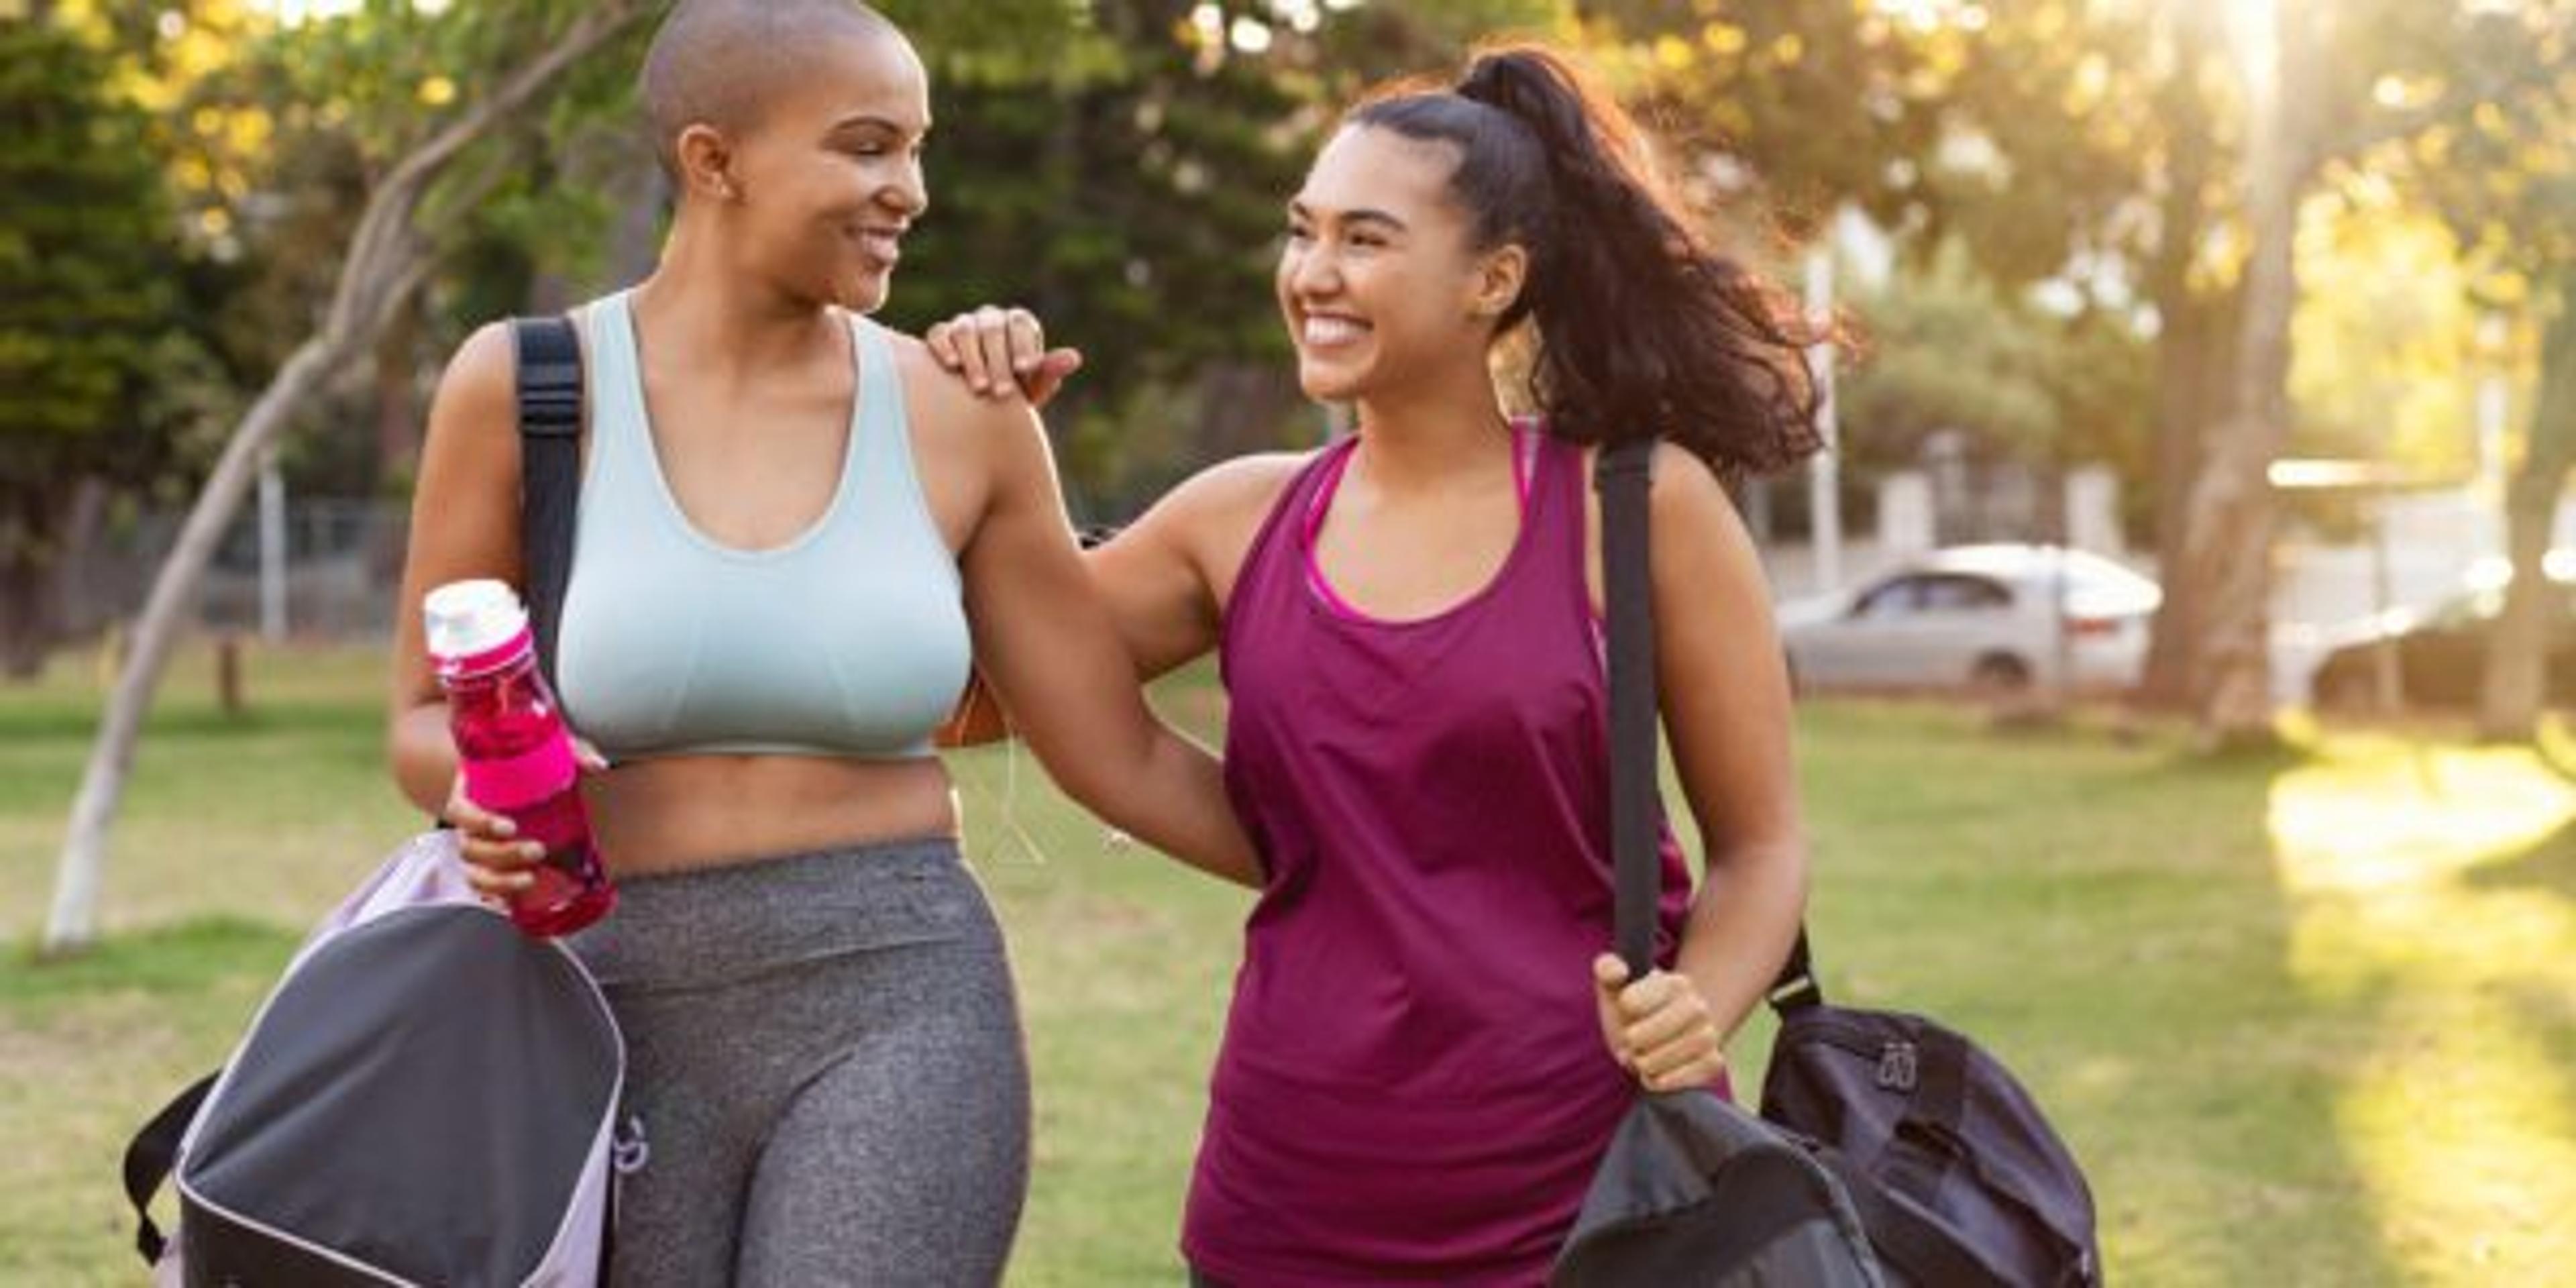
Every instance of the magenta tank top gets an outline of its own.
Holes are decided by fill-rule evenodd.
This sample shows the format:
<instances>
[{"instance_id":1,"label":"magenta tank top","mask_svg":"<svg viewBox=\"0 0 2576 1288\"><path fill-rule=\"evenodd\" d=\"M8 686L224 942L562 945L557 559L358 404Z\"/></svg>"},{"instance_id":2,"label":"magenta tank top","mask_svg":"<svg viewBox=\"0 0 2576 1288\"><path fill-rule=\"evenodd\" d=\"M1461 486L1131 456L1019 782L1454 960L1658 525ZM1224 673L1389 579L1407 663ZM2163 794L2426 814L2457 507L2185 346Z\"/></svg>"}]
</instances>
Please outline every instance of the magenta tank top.
<instances>
[{"instance_id":1,"label":"magenta tank top","mask_svg":"<svg viewBox=\"0 0 2576 1288\"><path fill-rule=\"evenodd\" d=\"M1267 865L1266 885L1246 924L1245 945L1184 1220L1183 1252L1199 1270L1229 1285L1538 1284L1573 1221L1599 1155L1635 1091L1603 1047L1589 965L1612 941L1606 689L1598 622L1586 591L1583 457L1580 448L1523 430L1531 450L1522 528L1499 574L1472 597L1429 619L1369 620L1335 598L1310 563L1309 540L1357 440L1321 451L1288 488L1250 550L1224 614L1220 658L1229 695L1226 783ZM1669 964L1689 898L1688 869L1667 830L1657 960Z\"/></svg>"}]
</instances>

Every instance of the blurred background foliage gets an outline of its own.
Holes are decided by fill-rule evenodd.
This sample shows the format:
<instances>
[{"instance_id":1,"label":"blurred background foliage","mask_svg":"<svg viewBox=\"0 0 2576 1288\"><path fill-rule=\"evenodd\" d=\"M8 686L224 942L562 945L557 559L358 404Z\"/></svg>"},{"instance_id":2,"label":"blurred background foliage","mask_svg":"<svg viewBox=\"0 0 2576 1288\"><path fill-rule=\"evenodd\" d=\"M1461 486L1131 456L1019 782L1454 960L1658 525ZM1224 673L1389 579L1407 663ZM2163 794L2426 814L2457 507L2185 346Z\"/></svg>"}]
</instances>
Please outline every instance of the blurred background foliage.
<instances>
[{"instance_id":1,"label":"blurred background foliage","mask_svg":"<svg viewBox=\"0 0 2576 1288\"><path fill-rule=\"evenodd\" d=\"M912 329L982 301L1027 304L1091 361L1051 416L1078 514L1115 520L1216 455L1318 438L1326 420L1293 389L1269 288L1282 199L1349 96L1380 77L1452 70L1475 40L1518 32L1577 47L1655 127L1666 167L1746 258L1795 281L1806 247L1834 246L1858 364L1842 388L1847 480L1918 463L1928 436L1953 432L1985 458L2117 470L2136 539L2172 551L2202 436L2229 396L2250 234L2242 209L2246 61L2239 9L2217 0L1432 0L978 0L889 0L934 71L933 212L919 225L888 320ZM136 509L184 495L245 403L315 322L368 192L392 164L583 8L576 0L0 0L0 104L10 141L0 162L0 512L0 604L32 596L67 548ZM2311 68L2291 124L2298 235L2292 450L2394 463L2421 477L2465 479L2480 463L2465 411L2479 379L2502 370L2518 392L2510 456L2528 466L2576 452L2564 377L2543 379L2572 280L2576 0L2342 0L2292 8ZM423 402L446 352L482 319L573 303L649 271L668 204L630 106L644 23L442 177L418 222L435 247L431 280L373 346L302 413L282 460L299 496L406 496Z\"/></svg>"}]
</instances>

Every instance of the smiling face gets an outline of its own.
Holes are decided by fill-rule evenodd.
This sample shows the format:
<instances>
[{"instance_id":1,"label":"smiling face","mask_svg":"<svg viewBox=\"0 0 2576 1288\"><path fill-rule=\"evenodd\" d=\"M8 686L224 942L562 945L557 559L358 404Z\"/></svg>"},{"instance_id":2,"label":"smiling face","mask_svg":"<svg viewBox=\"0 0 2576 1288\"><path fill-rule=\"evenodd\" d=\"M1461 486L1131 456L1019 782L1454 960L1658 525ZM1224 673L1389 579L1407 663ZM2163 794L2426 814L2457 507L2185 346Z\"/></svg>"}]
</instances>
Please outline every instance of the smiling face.
<instances>
[{"instance_id":1,"label":"smiling face","mask_svg":"<svg viewBox=\"0 0 2576 1288\"><path fill-rule=\"evenodd\" d=\"M808 46L779 61L780 80L763 91L756 108L730 130L703 120L680 129L672 150L689 200L707 208L719 227L728 258L749 274L774 282L792 295L866 312L885 303L903 232L928 207L920 154L930 123L926 72L908 42L890 28L816 31Z\"/></svg>"},{"instance_id":2,"label":"smiling face","mask_svg":"<svg viewBox=\"0 0 2576 1288\"><path fill-rule=\"evenodd\" d=\"M1470 223L1448 194L1459 153L1451 144L1417 141L1383 129L1349 126L1327 143L1289 207L1289 232L1275 278L1281 309L1298 353L1301 388L1316 400L1355 400L1445 364L1471 361L1481 368L1499 316L1521 286L1523 255L1517 246L1483 250L1472 244Z\"/></svg>"}]
</instances>

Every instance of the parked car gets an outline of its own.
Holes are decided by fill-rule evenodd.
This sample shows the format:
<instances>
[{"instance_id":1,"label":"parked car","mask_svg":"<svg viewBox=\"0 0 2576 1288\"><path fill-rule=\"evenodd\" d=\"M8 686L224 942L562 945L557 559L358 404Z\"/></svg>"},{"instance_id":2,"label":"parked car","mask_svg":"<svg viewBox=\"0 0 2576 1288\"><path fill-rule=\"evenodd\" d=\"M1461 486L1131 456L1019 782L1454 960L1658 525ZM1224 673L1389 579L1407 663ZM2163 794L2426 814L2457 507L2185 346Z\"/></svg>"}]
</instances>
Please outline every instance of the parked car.
<instances>
[{"instance_id":1,"label":"parked car","mask_svg":"<svg viewBox=\"0 0 2576 1288\"><path fill-rule=\"evenodd\" d=\"M2103 556L2054 546L1989 544L1946 548L1921 557L1853 591L1793 602L1778 611L1792 681L1802 689L1949 690L2008 693L2058 681L2061 652L2073 689L2121 691L2134 687L2143 668L2152 617L2163 597L2156 583Z\"/></svg>"},{"instance_id":2,"label":"parked car","mask_svg":"<svg viewBox=\"0 0 2576 1288\"><path fill-rule=\"evenodd\" d=\"M2469 574L2469 588L2425 610L2398 609L2354 625L2325 654L2311 678L2310 696L2314 706L2327 711L2367 711L2377 707L2378 681L2376 653L2383 635L2395 643L2402 698L2409 707L2473 707L2483 686L2489 638L2502 611L2510 570L2498 561L2487 561ZM2544 565L2548 584L2544 654L2544 696L2551 705L2576 705L2576 556L2554 551Z\"/></svg>"}]
</instances>

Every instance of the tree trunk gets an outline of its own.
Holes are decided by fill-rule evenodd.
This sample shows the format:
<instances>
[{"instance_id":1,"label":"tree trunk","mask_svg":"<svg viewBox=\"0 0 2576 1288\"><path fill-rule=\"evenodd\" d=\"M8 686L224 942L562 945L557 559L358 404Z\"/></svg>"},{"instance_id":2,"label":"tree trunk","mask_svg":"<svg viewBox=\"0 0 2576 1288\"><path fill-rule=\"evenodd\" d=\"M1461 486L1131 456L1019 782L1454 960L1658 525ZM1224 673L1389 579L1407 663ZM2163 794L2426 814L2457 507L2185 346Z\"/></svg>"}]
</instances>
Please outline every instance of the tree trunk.
<instances>
[{"instance_id":1,"label":"tree trunk","mask_svg":"<svg viewBox=\"0 0 2576 1288\"><path fill-rule=\"evenodd\" d=\"M2557 314L2547 323L2541 387L2527 435L2524 456L2507 493L2508 546L2513 569L2502 613L2487 641L2478 723L2480 738L2498 741L2526 741L2534 736L2546 700L2547 662L2552 600L2544 566L2569 469L2576 464L2576 273L2569 273L2556 285Z\"/></svg>"},{"instance_id":2,"label":"tree trunk","mask_svg":"<svg viewBox=\"0 0 2576 1288\"><path fill-rule=\"evenodd\" d=\"M2159 315L2153 478L2157 487L2154 541L2165 596L2152 624L2149 649L2136 700L2140 706L2165 711L2187 710L2194 690L2190 663L2198 633L2192 582L2179 574L2186 561L2191 496L2202 461L2201 443L2225 390L2221 316L2235 307L2234 289L2214 301L2197 295L2191 279L2208 220L2206 191L2218 150L2201 74L2212 48L2211 15L2199 6L2167 6L2162 12L2172 67L2158 96L2168 155L2156 253L2148 267L2146 286Z\"/></svg>"},{"instance_id":3,"label":"tree trunk","mask_svg":"<svg viewBox=\"0 0 2576 1288\"><path fill-rule=\"evenodd\" d=\"M2204 437L2214 399L2208 395L2215 346L2206 304L2191 299L2186 295L2158 305L2165 324L2157 339L2157 373L2153 468L2157 488L2154 541L2165 596L2153 621L2147 660L2137 696L2140 705L2168 712L2187 709L2191 692L2191 644L2197 636L2191 581L2179 574L2186 562L2191 493L2199 475Z\"/></svg>"},{"instance_id":4,"label":"tree trunk","mask_svg":"<svg viewBox=\"0 0 2576 1288\"><path fill-rule=\"evenodd\" d=\"M2280 22L2271 93L2255 95L2247 154L2247 213L2252 241L2233 405L2206 445L2205 467L2192 492L2183 573L2200 630L2194 662L2199 743L2206 750L2273 741L2268 634L2275 509L2267 471L2286 441L2291 317L2297 298L2294 245L2302 153L2289 129L2300 59L2292 54L2296 22Z\"/></svg>"},{"instance_id":5,"label":"tree trunk","mask_svg":"<svg viewBox=\"0 0 2576 1288\"><path fill-rule=\"evenodd\" d=\"M417 354L422 330L417 306L395 310L374 346L372 398L376 429L375 486L381 496L413 479L417 469L421 435L419 410L414 386L418 370Z\"/></svg>"},{"instance_id":6,"label":"tree trunk","mask_svg":"<svg viewBox=\"0 0 2576 1288\"><path fill-rule=\"evenodd\" d=\"M54 615L50 601L56 584L49 564L25 552L0 556L0 678L15 685L32 682L40 673L54 642Z\"/></svg>"},{"instance_id":7,"label":"tree trunk","mask_svg":"<svg viewBox=\"0 0 2576 1288\"><path fill-rule=\"evenodd\" d=\"M154 581L100 726L69 820L42 949L50 957L76 952L92 942L109 828L117 811L140 728L203 572L252 479L262 453L329 373L370 350L389 318L418 289L429 266L412 217L431 185L468 147L507 121L533 119L524 109L572 66L651 10L642 0L612 0L585 13L527 62L512 70L482 99L396 164L372 194L351 238L324 324L294 351L236 428Z\"/></svg>"},{"instance_id":8,"label":"tree trunk","mask_svg":"<svg viewBox=\"0 0 2576 1288\"><path fill-rule=\"evenodd\" d=\"M0 681L15 684L35 681L51 654L76 624L67 619L66 576L95 541L105 508L106 488L97 478L85 475L70 487L58 487L42 498L32 498L33 512L19 516L33 530L22 530L15 541L0 537Z\"/></svg>"},{"instance_id":9,"label":"tree trunk","mask_svg":"<svg viewBox=\"0 0 2576 1288\"><path fill-rule=\"evenodd\" d=\"M80 950L95 936L95 904L102 876L105 840L131 766L134 746L156 685L179 632L184 607L194 599L197 581L254 477L264 447L324 377L353 347L343 334L309 338L290 357L238 427L183 526L179 538L157 574L108 703L73 807L44 942L46 956Z\"/></svg>"}]
</instances>

